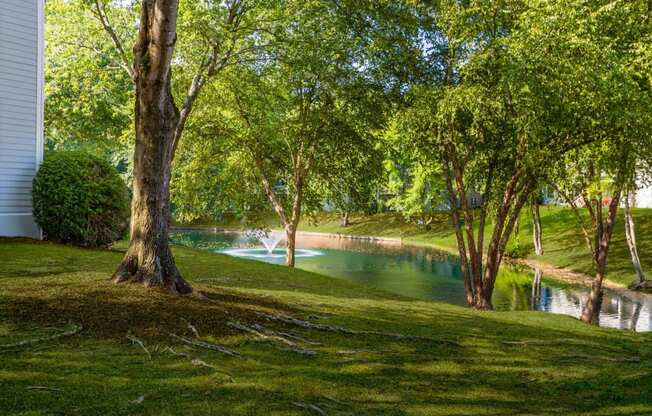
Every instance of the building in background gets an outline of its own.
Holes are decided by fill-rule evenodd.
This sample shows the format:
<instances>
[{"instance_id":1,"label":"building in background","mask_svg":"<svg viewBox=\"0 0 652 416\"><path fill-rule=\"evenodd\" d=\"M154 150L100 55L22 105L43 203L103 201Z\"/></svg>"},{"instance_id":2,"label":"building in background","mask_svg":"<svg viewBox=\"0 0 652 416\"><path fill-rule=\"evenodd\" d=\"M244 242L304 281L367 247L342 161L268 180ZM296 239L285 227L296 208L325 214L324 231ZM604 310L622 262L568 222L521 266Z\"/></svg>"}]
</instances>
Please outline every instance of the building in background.
<instances>
[{"instance_id":1,"label":"building in background","mask_svg":"<svg viewBox=\"0 0 652 416\"><path fill-rule=\"evenodd\" d=\"M638 208L652 208L652 185L642 185L637 191L635 197L634 206Z\"/></svg>"},{"instance_id":2,"label":"building in background","mask_svg":"<svg viewBox=\"0 0 652 416\"><path fill-rule=\"evenodd\" d=\"M40 237L40 231L32 218L31 183L43 155L43 62L44 22L44 0L0 0L0 236L17 236Z\"/></svg>"}]
</instances>

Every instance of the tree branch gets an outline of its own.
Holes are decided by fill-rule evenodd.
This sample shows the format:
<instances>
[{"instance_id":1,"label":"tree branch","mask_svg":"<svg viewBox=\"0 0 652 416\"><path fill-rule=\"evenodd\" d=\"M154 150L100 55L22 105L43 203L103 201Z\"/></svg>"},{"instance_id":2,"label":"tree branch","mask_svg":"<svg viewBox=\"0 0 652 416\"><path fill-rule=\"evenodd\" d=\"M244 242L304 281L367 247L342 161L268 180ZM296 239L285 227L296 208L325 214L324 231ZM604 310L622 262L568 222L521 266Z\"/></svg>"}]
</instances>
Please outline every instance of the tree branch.
<instances>
[{"instance_id":1,"label":"tree branch","mask_svg":"<svg viewBox=\"0 0 652 416\"><path fill-rule=\"evenodd\" d=\"M133 66L123 46L121 41L113 27L108 17L104 4L101 0L94 0L95 9L94 14L101 24L105 31L109 36L113 42L117 50L121 60L122 61L120 65L127 73L133 81L135 78L135 74Z\"/></svg>"}]
</instances>

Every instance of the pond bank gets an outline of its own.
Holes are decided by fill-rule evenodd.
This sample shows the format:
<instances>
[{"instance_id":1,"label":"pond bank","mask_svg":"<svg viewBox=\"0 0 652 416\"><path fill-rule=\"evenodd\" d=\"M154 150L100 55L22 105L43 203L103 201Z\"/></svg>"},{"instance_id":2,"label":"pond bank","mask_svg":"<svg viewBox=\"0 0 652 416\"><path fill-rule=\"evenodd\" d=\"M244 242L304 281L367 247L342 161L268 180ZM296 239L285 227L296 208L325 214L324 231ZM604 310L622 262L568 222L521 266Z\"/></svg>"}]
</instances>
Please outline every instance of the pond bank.
<instances>
[{"instance_id":1,"label":"pond bank","mask_svg":"<svg viewBox=\"0 0 652 416\"><path fill-rule=\"evenodd\" d=\"M593 276L577 272L567 268L559 267L541 261L529 259L517 259L505 257L506 263L519 266L523 266L533 270L541 270L548 279L570 284L587 287L591 287ZM342 239L372 242L382 244L420 246L436 249L458 257L457 251L449 247L426 242L394 237L347 234L341 233L304 231L297 231L297 236L310 236L337 239ZM604 288L620 293L636 297L652 297L652 294L628 289L626 285L606 279L603 283ZM219 233L240 233L242 229L235 227L172 227L174 231L199 231ZM279 229L273 229L274 232L284 232Z\"/></svg>"}]
</instances>

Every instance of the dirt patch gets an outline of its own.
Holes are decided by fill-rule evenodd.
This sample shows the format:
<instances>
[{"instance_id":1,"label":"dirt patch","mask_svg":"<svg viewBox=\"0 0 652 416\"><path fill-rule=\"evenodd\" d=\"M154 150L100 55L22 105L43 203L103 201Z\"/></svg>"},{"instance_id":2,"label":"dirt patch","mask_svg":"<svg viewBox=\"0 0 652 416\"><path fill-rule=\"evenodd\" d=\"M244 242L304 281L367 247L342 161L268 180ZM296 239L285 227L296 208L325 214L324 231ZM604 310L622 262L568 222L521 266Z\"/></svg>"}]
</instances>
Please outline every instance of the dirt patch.
<instances>
[{"instance_id":1,"label":"dirt patch","mask_svg":"<svg viewBox=\"0 0 652 416\"><path fill-rule=\"evenodd\" d=\"M82 325L85 333L100 338L124 337L127 332L141 337L154 338L169 337L169 333L188 334L188 321L201 333L217 336L228 335L237 331L227 325L227 321L235 319L243 322L254 323L262 320L255 312L263 310L290 313L296 310L288 306L269 299L243 295L219 289L195 286L197 295L187 296L175 296L161 291L149 289L137 284L116 285L104 279L100 281L87 281L75 283L63 282L45 282L41 285L32 281L30 287L14 286L4 292L0 302L0 314L3 320L17 324L58 325L70 322Z\"/></svg>"},{"instance_id":2,"label":"dirt patch","mask_svg":"<svg viewBox=\"0 0 652 416\"><path fill-rule=\"evenodd\" d=\"M593 281L593 277L585 274L580 273L564 268L559 268L539 261L527 259L508 259L510 263L528 267L532 269L539 269L546 275L555 278L555 279L569 283L591 286ZM603 287L616 290L623 290L628 288L625 285L606 280L603 280Z\"/></svg>"}]
</instances>

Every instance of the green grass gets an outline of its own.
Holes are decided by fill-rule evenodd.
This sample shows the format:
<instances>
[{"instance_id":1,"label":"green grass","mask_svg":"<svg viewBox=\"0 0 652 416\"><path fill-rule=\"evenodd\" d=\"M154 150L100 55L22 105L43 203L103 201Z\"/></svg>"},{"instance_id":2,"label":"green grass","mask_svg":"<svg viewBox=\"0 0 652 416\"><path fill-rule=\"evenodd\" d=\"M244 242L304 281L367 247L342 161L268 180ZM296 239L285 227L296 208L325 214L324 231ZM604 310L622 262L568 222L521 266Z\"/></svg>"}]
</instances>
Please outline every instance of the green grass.
<instances>
[{"instance_id":1,"label":"green grass","mask_svg":"<svg viewBox=\"0 0 652 416\"><path fill-rule=\"evenodd\" d=\"M301 226L301 230L356 235L368 235L403 238L407 242L430 245L456 253L457 247L454 233L448 216L444 214L438 215L430 231L405 221L400 215L390 213L367 216L352 215L350 227L342 228L339 224L338 215L325 213L319 215L311 222L305 221ZM557 207L541 207L544 253L541 257L534 255L532 245L532 224L528 213L524 213L521 220L520 241L530 251L528 258L589 275L594 274L594 268L580 229L571 210ZM633 282L635 276L626 242L621 211L617 221L610 250L608 264L608 280L627 286ZM652 209L634 209L639 252L644 270L652 275ZM489 225L487 233L492 229Z\"/></svg>"},{"instance_id":2,"label":"green grass","mask_svg":"<svg viewBox=\"0 0 652 416\"><path fill-rule=\"evenodd\" d=\"M55 333L76 322L85 328L78 335L16 348L0 348L0 415L306 415L319 413L298 407L296 402L315 405L329 415L652 415L652 335L587 326L571 318L535 312L478 312L450 305L413 300L303 271L183 248L174 248L182 274L207 298L170 296L135 285L116 286L106 280L122 256L119 251L86 250L45 243L0 239L0 341L2 345ZM361 330L381 331L448 339L457 342L458 346L369 335L345 335L262 321L256 311L290 315L315 322ZM226 324L230 319L293 333L318 344L298 343L318 353L310 358L280 349L285 345L234 330ZM244 358L234 358L223 354L180 344L168 334L193 336L184 319L197 326L201 339L238 350ZM128 334L139 337L151 354L151 360L142 348L126 338ZM505 341L530 341L538 344L510 344ZM198 359L212 367L193 365Z\"/></svg>"}]
</instances>

